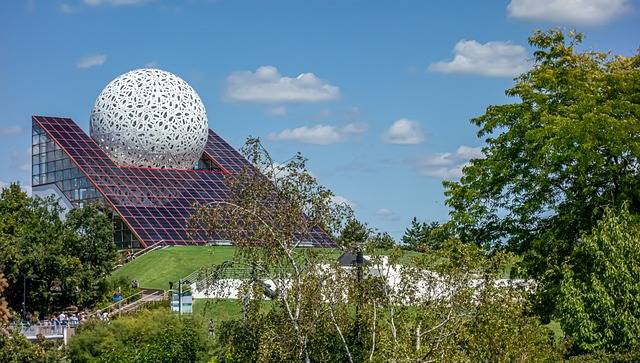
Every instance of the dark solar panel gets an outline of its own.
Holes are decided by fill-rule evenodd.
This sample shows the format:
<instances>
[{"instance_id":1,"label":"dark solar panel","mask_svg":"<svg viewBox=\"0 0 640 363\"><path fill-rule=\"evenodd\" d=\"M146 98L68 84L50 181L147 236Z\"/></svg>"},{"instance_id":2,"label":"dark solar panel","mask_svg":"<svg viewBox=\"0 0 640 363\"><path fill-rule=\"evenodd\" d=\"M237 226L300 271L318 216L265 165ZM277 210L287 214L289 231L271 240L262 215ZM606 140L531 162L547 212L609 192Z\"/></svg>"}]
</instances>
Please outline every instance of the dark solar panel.
<instances>
[{"instance_id":1,"label":"dark solar panel","mask_svg":"<svg viewBox=\"0 0 640 363\"><path fill-rule=\"evenodd\" d=\"M202 231L188 235L186 228L186 221L194 210L194 203L204 204L224 200L228 192L224 182L224 173L235 172L250 164L243 156L210 129L204 153L224 171L201 170L154 169L131 167L119 167L107 156L94 140L70 119L53 117L33 116L32 120L67 154L86 177L121 217L143 245L147 246L162 240L169 244L200 244L207 243L206 234ZM331 247L335 245L325 232L317 228L310 236L310 244L319 247Z\"/></svg>"}]
</instances>

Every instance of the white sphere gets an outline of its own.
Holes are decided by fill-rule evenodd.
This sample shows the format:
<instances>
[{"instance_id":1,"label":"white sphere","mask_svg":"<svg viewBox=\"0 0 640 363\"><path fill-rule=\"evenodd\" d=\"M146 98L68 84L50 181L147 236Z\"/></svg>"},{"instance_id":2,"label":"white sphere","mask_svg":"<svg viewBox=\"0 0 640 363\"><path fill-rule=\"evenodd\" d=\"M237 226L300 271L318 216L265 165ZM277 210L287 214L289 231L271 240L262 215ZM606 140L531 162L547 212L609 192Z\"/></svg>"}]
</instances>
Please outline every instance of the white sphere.
<instances>
[{"instance_id":1,"label":"white sphere","mask_svg":"<svg viewBox=\"0 0 640 363\"><path fill-rule=\"evenodd\" d=\"M119 165L155 168L171 168L190 169L201 157L207 140L208 130L206 111L198 95L190 85L172 73L156 69L140 69L128 72L112 80L102 91L96 100L90 119L91 135L108 155Z\"/></svg>"}]
</instances>

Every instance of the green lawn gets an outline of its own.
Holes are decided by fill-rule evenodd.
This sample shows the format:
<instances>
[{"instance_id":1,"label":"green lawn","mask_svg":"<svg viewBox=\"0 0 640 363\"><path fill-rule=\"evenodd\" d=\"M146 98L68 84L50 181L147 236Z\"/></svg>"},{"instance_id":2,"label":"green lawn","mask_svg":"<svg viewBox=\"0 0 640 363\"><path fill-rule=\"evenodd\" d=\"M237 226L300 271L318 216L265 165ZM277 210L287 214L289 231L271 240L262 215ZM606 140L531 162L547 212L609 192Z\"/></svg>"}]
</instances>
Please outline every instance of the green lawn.
<instances>
[{"instance_id":1,"label":"green lawn","mask_svg":"<svg viewBox=\"0 0 640 363\"><path fill-rule=\"evenodd\" d=\"M128 280L137 279L141 287L164 289L168 289L170 280L175 283L181 278L202 267L221 263L228 260L232 260L235 252L235 247L229 246L217 246L213 247L197 246L174 246L168 248L152 251L119 268L112 274L112 278L126 277Z\"/></svg>"},{"instance_id":2,"label":"green lawn","mask_svg":"<svg viewBox=\"0 0 640 363\"><path fill-rule=\"evenodd\" d=\"M176 284L179 279L184 277L204 266L210 266L234 259L235 247L231 246L174 246L150 252L119 268L113 272L112 278L126 277L128 281L137 278L140 287L149 288L168 289L170 280ZM325 249L321 252L328 254L326 258L336 260L342 252L336 249ZM406 261L413 256L419 255L419 252L404 251L402 261Z\"/></svg>"}]
</instances>

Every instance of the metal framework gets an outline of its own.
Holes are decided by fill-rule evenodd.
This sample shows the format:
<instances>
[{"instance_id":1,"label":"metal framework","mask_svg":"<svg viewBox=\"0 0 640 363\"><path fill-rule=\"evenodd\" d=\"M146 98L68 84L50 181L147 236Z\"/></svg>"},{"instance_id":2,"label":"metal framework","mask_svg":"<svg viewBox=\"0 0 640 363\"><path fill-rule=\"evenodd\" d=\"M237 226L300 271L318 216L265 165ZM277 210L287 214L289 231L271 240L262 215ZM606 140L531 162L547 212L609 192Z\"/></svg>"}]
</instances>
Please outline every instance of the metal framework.
<instances>
[{"instance_id":1,"label":"metal framework","mask_svg":"<svg viewBox=\"0 0 640 363\"><path fill-rule=\"evenodd\" d=\"M242 155L211 130L208 130L208 136L202 157L209 160L214 170L190 170L134 167L117 165L100 147L93 138L89 137L73 120L66 118L32 116L33 126L42 130L61 152L70 159L71 163L118 215L144 247L151 245L162 240L168 244L204 244L216 240L225 240L225 235L210 236L203 230L187 232L187 222L194 210L194 203L205 204L225 200L229 192L224 182L224 174L237 172L250 164ZM325 232L317 228L308 237L310 244L316 247L332 247L336 245Z\"/></svg>"}]
</instances>

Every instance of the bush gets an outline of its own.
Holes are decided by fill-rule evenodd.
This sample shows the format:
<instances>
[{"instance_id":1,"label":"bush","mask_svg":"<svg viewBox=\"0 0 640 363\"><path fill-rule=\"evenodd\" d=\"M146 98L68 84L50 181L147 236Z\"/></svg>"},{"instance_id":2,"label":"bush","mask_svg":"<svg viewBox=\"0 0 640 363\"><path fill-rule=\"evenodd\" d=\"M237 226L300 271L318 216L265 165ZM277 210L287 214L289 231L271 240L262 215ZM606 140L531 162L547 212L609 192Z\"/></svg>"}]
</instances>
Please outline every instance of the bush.
<instances>
[{"instance_id":1,"label":"bush","mask_svg":"<svg viewBox=\"0 0 640 363\"><path fill-rule=\"evenodd\" d=\"M81 326L71 340L68 349L72 362L93 362L98 361L121 362L192 362L207 361L210 354L210 340L207 334L207 327L203 320L196 317L188 317L175 315L166 310L157 309L130 316L123 317L106 324L99 322L93 322Z\"/></svg>"}]
</instances>

